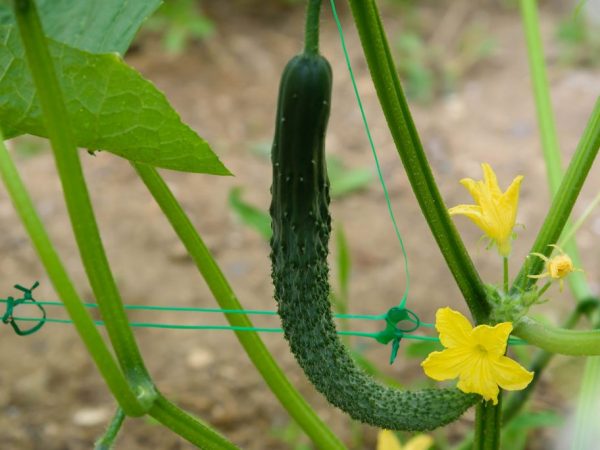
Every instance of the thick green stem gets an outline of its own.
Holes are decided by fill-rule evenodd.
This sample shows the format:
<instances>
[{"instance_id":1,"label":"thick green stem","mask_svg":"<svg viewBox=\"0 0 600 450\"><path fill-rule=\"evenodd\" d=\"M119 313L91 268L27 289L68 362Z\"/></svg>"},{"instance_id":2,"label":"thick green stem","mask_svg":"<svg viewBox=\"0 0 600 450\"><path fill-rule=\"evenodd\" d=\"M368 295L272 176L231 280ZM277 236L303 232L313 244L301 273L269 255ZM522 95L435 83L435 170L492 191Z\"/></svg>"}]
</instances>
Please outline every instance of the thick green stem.
<instances>
[{"instance_id":1,"label":"thick green stem","mask_svg":"<svg viewBox=\"0 0 600 450\"><path fill-rule=\"evenodd\" d=\"M382 109L413 190L434 237L455 279L476 322L482 323L487 321L490 309L482 282L448 213L435 181L410 113L398 76L376 5L375 0L349 0L364 52Z\"/></svg>"},{"instance_id":2,"label":"thick green stem","mask_svg":"<svg viewBox=\"0 0 600 450\"><path fill-rule=\"evenodd\" d=\"M581 331L583 330L571 330L542 324L529 317L525 317L516 323L514 334L531 344L553 353L576 356L596 356L600 355L600 329Z\"/></svg>"},{"instance_id":3,"label":"thick green stem","mask_svg":"<svg viewBox=\"0 0 600 450\"><path fill-rule=\"evenodd\" d=\"M117 410L104 434L96 441L95 445L94 450L112 450L118 434L121 428L125 418L125 414L121 408L117 408Z\"/></svg>"},{"instance_id":4,"label":"thick green stem","mask_svg":"<svg viewBox=\"0 0 600 450\"><path fill-rule=\"evenodd\" d=\"M551 100L548 80L546 70L536 0L521 0L521 11L527 45L530 71L545 163L551 192L554 197L558 193L563 174L560 151ZM580 299L590 296L591 292L585 280L585 275L581 272L575 272L567 279L575 297ZM564 249L572 259L576 267L581 267L581 260L575 240L571 242L565 242Z\"/></svg>"},{"instance_id":5,"label":"thick green stem","mask_svg":"<svg viewBox=\"0 0 600 450\"><path fill-rule=\"evenodd\" d=\"M502 392L498 393L498 404L494 405L490 402L481 402L476 406L475 430L473 450L498 450L500 446L501 416Z\"/></svg>"},{"instance_id":6,"label":"thick green stem","mask_svg":"<svg viewBox=\"0 0 600 450\"><path fill-rule=\"evenodd\" d=\"M151 193L193 259L220 307L226 309L239 310L243 308L217 264L191 222L156 169L146 165L134 164L135 169ZM292 386L267 349L256 332L236 332L237 337L255 366L278 399L319 448L331 450L346 448L339 440L317 416L301 395ZM252 327L252 322L244 315L225 315L231 326Z\"/></svg>"},{"instance_id":7,"label":"thick green stem","mask_svg":"<svg viewBox=\"0 0 600 450\"><path fill-rule=\"evenodd\" d=\"M170 402L159 393L148 414L165 426L184 438L199 448L206 450L235 450L239 448L205 424L185 412Z\"/></svg>"},{"instance_id":8,"label":"thick green stem","mask_svg":"<svg viewBox=\"0 0 600 450\"><path fill-rule=\"evenodd\" d=\"M318 54L319 50L319 45L320 13L322 0L308 0L305 27L305 43L304 52L308 54Z\"/></svg>"},{"instance_id":9,"label":"thick green stem","mask_svg":"<svg viewBox=\"0 0 600 450\"><path fill-rule=\"evenodd\" d=\"M553 200L549 211L534 244L531 249L530 253L536 252L549 256L552 250L549 245L557 242L567 221L582 187L600 147L600 99L597 99L590 118L559 188L560 195L556 195ZM535 281L526 275L540 273L544 263L540 258L536 258L531 264L524 265L513 284L523 289L529 288Z\"/></svg>"},{"instance_id":10,"label":"thick green stem","mask_svg":"<svg viewBox=\"0 0 600 450\"><path fill-rule=\"evenodd\" d=\"M105 254L92 208L69 118L39 17L33 0L15 0L15 13L20 34L43 114L45 124L54 154L72 226L86 272L95 295L112 344L125 375L133 385L139 399L148 407L153 402L154 388L143 362L127 320L123 305Z\"/></svg>"},{"instance_id":11,"label":"thick green stem","mask_svg":"<svg viewBox=\"0 0 600 450\"><path fill-rule=\"evenodd\" d=\"M16 210L58 295L72 320L79 335L112 393L121 406L129 415L136 416L143 414L143 409L138 402L117 364L98 331L88 311L83 305L52 243L10 156L6 149L2 135L0 133L0 171L2 178Z\"/></svg>"}]
</instances>

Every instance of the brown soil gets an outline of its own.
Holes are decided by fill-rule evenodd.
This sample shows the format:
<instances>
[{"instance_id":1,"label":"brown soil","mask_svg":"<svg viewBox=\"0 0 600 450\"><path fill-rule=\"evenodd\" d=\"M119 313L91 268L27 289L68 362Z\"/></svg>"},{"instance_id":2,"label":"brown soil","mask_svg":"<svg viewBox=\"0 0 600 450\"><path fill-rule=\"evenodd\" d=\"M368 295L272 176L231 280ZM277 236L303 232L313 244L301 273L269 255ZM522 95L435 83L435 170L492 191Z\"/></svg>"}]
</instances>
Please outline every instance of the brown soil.
<instances>
[{"instance_id":1,"label":"brown soil","mask_svg":"<svg viewBox=\"0 0 600 450\"><path fill-rule=\"evenodd\" d=\"M269 204L270 162L250 149L269 143L273 129L278 78L287 59L300 49L302 22L302 8L264 7L259 14L255 4L237 9L222 4L208 10L218 26L217 34L179 57L164 56L155 38L146 36L127 60L164 91L184 120L208 140L235 177L213 177L164 171L164 176L188 212L246 308L274 308L267 245L257 233L241 224L226 204L229 190L242 185L247 200L265 209ZM528 252L549 203L521 27L517 11L487 4L443 23L448 29L439 31L437 16L450 17L462 2L446 2L437 8L422 11L431 28L450 40L465 23L477 20L495 39L497 46L491 58L468 72L455 93L426 105L412 104L414 117L447 205L471 202L458 180L463 177L481 178L479 163L490 162L504 187L518 174L525 175L518 221L526 226L519 234L512 258L513 271ZM8 327L0 328L4 362L0 377L2 449L87 450L104 429L115 404L71 326L48 324L39 333L27 338L16 337ZM252 366L232 333L138 329L135 333L148 366L159 388L177 403L209 422L242 448L259 450L292 448L274 436L290 420ZM94 157L81 153L105 247L124 299L132 304L216 306L202 280L163 216L127 162L104 152ZM416 204L379 107L349 14L344 7L342 13L353 64L398 221L406 242L412 278L409 306L426 321L433 321L436 308L447 305L465 311L460 296ZM375 181L364 190L338 200L331 206L335 223L344 225L352 254L351 312L380 313L399 301L404 288L402 256L387 215L381 188ZM544 8L543 15L553 100L565 161L572 154L600 88L600 71L559 66L552 34L559 12ZM327 142L328 152L341 158L348 168L374 168L331 16L325 14L321 50L331 61L335 76L333 108ZM69 225L51 154L45 150L34 157L19 156L18 164L52 238L84 298L92 300ZM36 298L57 298L5 193L0 188L1 249L0 296L14 295L12 284L41 281ZM545 376L533 406L571 415L583 361L558 357ZM326 403L305 380L280 335L264 335L264 340L292 381L336 433L350 443L349 419ZM187 449L193 446L149 420L128 420L116 447L122 449ZM418 361L400 357L393 366L387 366L388 349L364 340L366 355L386 373L407 385L423 380ZM456 222L485 281L499 282L500 266L498 258L478 244L479 230L460 217ZM598 289L600 253L591 251L600 233L600 215L596 212L581 230L579 240L589 281ZM553 289L554 302L544 308L550 320L558 321L570 307L571 298ZM575 210L579 215L600 189L597 163ZM570 428L546 431L532 448L550 448L552 439L570 432ZM395 8L388 8L385 20L391 38L402 32ZM179 314L132 314L132 318L176 322L187 320ZM467 431L473 415L468 414L450 431L450 440ZM375 429L364 427L366 449L374 448ZM378 325L357 322L353 327L373 331ZM224 323L220 317L206 316L202 323ZM276 319L256 322L276 327ZM55 309L48 309L53 318L61 314Z\"/></svg>"}]
</instances>

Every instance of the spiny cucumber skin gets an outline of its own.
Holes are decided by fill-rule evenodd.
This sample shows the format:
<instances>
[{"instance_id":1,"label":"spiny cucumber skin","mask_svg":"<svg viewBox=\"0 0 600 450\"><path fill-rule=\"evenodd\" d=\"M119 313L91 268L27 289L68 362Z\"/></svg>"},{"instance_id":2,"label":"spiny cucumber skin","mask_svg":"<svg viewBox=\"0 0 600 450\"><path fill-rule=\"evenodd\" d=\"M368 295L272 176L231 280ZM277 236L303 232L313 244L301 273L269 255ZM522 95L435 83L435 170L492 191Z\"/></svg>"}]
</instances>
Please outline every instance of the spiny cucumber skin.
<instances>
[{"instance_id":1,"label":"spiny cucumber skin","mask_svg":"<svg viewBox=\"0 0 600 450\"><path fill-rule=\"evenodd\" d=\"M330 107L331 83L331 70L326 60L318 55L298 55L289 62L283 74L280 88L276 130L272 153L273 175L271 214L273 234L271 242L272 277L275 285L275 296L285 335L293 353L309 379L328 400L357 420L386 429L414 431L427 431L454 421L481 397L474 395L467 395L455 389L428 389L416 391L403 391L385 386L377 382L356 365L338 338L329 301L329 272L327 261L331 221L329 213L329 185L326 169L324 151L325 134Z\"/></svg>"}]
</instances>

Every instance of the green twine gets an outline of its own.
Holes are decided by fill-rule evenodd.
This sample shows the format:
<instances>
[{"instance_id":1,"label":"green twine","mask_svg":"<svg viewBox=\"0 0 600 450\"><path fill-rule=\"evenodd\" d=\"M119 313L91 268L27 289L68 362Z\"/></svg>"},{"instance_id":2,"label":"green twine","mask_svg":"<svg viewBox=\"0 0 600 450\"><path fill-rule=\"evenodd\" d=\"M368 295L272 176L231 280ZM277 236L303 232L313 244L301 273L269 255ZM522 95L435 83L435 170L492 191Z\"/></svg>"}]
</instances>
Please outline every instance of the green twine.
<instances>
[{"instance_id":1,"label":"green twine","mask_svg":"<svg viewBox=\"0 0 600 450\"><path fill-rule=\"evenodd\" d=\"M350 60L341 23L338 16L334 0L330 0L333 16L336 23L344 56L361 116L366 134L375 163L379 180L382 187L389 215L397 238L400 244L404 262L406 283L405 290L399 305L400 308L405 307L407 300L410 284L410 278L407 253L396 221L387 187L381 169L379 160L363 106L362 101L357 86Z\"/></svg>"},{"instance_id":2,"label":"green twine","mask_svg":"<svg viewBox=\"0 0 600 450\"><path fill-rule=\"evenodd\" d=\"M420 335L406 334L416 331L418 327L434 328L434 324L421 322L419 318L411 311L405 314L399 311L409 311L395 306L391 315L334 314L336 318L364 320L386 320L386 329L392 341L397 333L403 333L403 338L423 341L438 342L440 338ZM38 301L31 298L26 299L34 303L43 313L42 318L14 316L14 307L25 303L22 298L16 301L10 297L6 299L0 299L0 303L5 303L8 307L12 301L10 312L11 322L6 321L5 323L17 324L15 322L37 322L36 326L27 330L19 330L18 335L27 335L39 330L44 323L70 324L74 323L70 319L50 318L46 316L43 306L63 307L63 303L56 301ZM189 325L154 322L141 322L133 321L128 324L136 328L170 329L187 330L209 330L246 331L269 333L282 333L283 329L272 327L249 327L222 325ZM140 305L123 305L126 310L182 312L213 313L276 316L278 312L267 310L244 310L192 307ZM383 343L388 343L382 335L383 332L374 333L348 330L338 331L338 334L343 335L372 338ZM406 321L410 324L404 328L397 328L397 322ZM508 342L513 345L525 342L518 339L510 338ZM96 303L83 303L87 308L98 308ZM103 320L95 320L95 324L101 327L105 324ZM37 286L37 282L29 292ZM19 286L20 290L25 289Z\"/></svg>"},{"instance_id":3,"label":"green twine","mask_svg":"<svg viewBox=\"0 0 600 450\"><path fill-rule=\"evenodd\" d=\"M278 316L278 312L271 310L266 310L226 309L214 308L192 307L166 306L144 305L135 305L125 304L123 309L130 310L155 311L186 312L209 313L256 315ZM349 314L334 314L335 318L348 319L357 319L377 321L385 319L385 315ZM44 301L36 300L37 304L43 306L56 306L60 307L64 306L62 302L56 301ZM90 308L98 308L98 304L94 303L85 303L84 301L83 306ZM0 299L0 303L7 303L7 299Z\"/></svg>"},{"instance_id":4,"label":"green twine","mask_svg":"<svg viewBox=\"0 0 600 450\"><path fill-rule=\"evenodd\" d=\"M220 325L190 325L148 322L135 322L129 322L130 327L139 328L170 329L185 330L215 330L238 331L244 332L248 331L266 333L283 333L283 329L275 327L251 327ZM376 339L379 333L375 333L346 330L340 330L337 334L350 336L365 337ZM439 342L439 338L419 335L406 335L405 338L410 339L425 341ZM69 319L46 318L45 323L70 324L74 323ZM32 322L41 320L37 318L23 317L14 316L14 321ZM99 326L103 326L106 324L101 320L95 320L94 323Z\"/></svg>"}]
</instances>

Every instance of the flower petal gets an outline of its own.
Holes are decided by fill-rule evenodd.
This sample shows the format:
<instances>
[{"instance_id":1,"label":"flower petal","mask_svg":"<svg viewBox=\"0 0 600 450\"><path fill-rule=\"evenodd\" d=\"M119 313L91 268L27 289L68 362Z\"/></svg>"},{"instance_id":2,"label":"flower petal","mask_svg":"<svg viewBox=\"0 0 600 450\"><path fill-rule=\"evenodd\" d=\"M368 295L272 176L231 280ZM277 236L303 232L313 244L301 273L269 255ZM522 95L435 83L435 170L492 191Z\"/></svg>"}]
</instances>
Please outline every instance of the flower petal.
<instances>
[{"instance_id":1,"label":"flower petal","mask_svg":"<svg viewBox=\"0 0 600 450\"><path fill-rule=\"evenodd\" d=\"M520 187L520 185L524 177L520 175L513 180L511 184L506 191L502 196L502 200L508 210L514 212L513 224L516 219L516 213L518 206Z\"/></svg>"},{"instance_id":2,"label":"flower petal","mask_svg":"<svg viewBox=\"0 0 600 450\"><path fill-rule=\"evenodd\" d=\"M493 197L498 198L502 195L501 191L498 184L496 175L490 165L486 163L482 163L482 168L484 175L484 183L487 189L492 195Z\"/></svg>"},{"instance_id":3,"label":"flower petal","mask_svg":"<svg viewBox=\"0 0 600 450\"><path fill-rule=\"evenodd\" d=\"M493 378L492 370L489 359L485 357L481 357L472 364L471 363L470 369L461 373L457 387L462 391L466 393L476 393L481 395L486 400L492 400L495 406L498 402L497 398L499 391L499 389Z\"/></svg>"},{"instance_id":4,"label":"flower petal","mask_svg":"<svg viewBox=\"0 0 600 450\"><path fill-rule=\"evenodd\" d=\"M444 347L451 348L459 346L463 346L463 347L472 345L473 340L471 338L472 327L470 323L462 314L447 307L436 310L436 321L435 326L440 336L440 341Z\"/></svg>"},{"instance_id":5,"label":"flower petal","mask_svg":"<svg viewBox=\"0 0 600 450\"><path fill-rule=\"evenodd\" d=\"M381 429L378 434L377 445L377 450L402 450L402 446L396 436L393 432L389 430Z\"/></svg>"},{"instance_id":6,"label":"flower petal","mask_svg":"<svg viewBox=\"0 0 600 450\"><path fill-rule=\"evenodd\" d=\"M407 442L404 447L404 450L427 450L433 445L434 441L432 437L428 435L422 434L414 437Z\"/></svg>"},{"instance_id":7,"label":"flower petal","mask_svg":"<svg viewBox=\"0 0 600 450\"><path fill-rule=\"evenodd\" d=\"M492 368L494 381L504 389L509 390L520 390L525 388L532 380L534 376L534 372L528 371L515 361L505 356L501 356L498 360L493 363Z\"/></svg>"},{"instance_id":8,"label":"flower petal","mask_svg":"<svg viewBox=\"0 0 600 450\"><path fill-rule=\"evenodd\" d=\"M457 377L464 372L468 372L471 365L470 360L473 354L472 350L468 348L453 348L444 350L440 352L431 352L428 356L421 364L426 375L437 381L442 381L452 379Z\"/></svg>"},{"instance_id":9,"label":"flower petal","mask_svg":"<svg viewBox=\"0 0 600 450\"><path fill-rule=\"evenodd\" d=\"M488 325L480 325L473 329L472 336L473 341L485 349L492 358L498 357L505 354L508 337L512 331L513 327L511 322L503 322L492 327Z\"/></svg>"},{"instance_id":10,"label":"flower petal","mask_svg":"<svg viewBox=\"0 0 600 450\"><path fill-rule=\"evenodd\" d=\"M449 209L448 211L450 215L463 215L470 219L474 224L485 232L486 232L487 224L484 219L481 207L476 205L464 205L458 205Z\"/></svg>"},{"instance_id":11,"label":"flower petal","mask_svg":"<svg viewBox=\"0 0 600 450\"><path fill-rule=\"evenodd\" d=\"M480 183L470 178L464 178L459 181L469 192L475 202L479 205L481 197L481 188Z\"/></svg>"}]
</instances>

